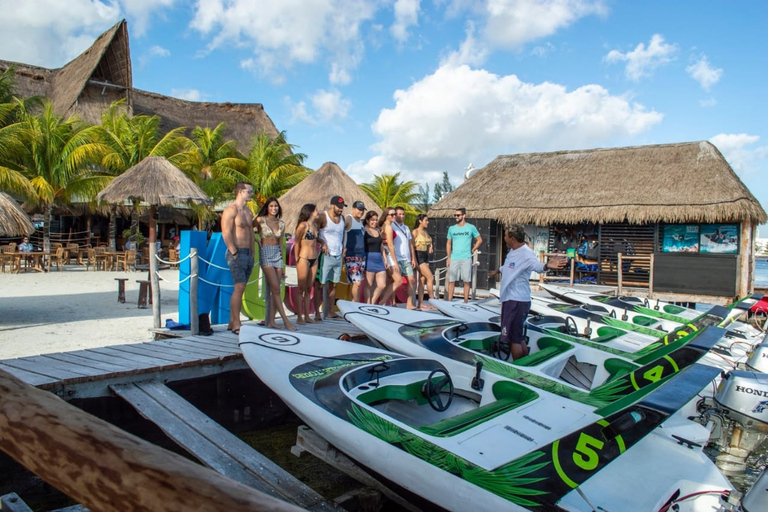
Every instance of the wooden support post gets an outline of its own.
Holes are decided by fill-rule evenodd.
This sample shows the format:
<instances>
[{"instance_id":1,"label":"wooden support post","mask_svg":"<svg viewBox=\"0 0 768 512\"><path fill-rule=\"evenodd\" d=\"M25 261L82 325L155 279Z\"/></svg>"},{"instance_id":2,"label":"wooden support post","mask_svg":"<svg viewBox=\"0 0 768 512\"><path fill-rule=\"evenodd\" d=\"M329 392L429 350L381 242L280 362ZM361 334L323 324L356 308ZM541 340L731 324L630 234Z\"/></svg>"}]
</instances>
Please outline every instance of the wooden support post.
<instances>
[{"instance_id":1,"label":"wooden support post","mask_svg":"<svg viewBox=\"0 0 768 512\"><path fill-rule=\"evenodd\" d=\"M138 303L138 308L142 309L146 309L148 305L148 300L151 301L150 281L146 280L135 280L140 286L139 290Z\"/></svg>"},{"instance_id":2,"label":"wooden support post","mask_svg":"<svg viewBox=\"0 0 768 512\"><path fill-rule=\"evenodd\" d=\"M226 478L183 457L138 438L65 402L51 393L36 389L0 369L0 449L41 478L87 508L104 512L122 512L126 510L151 510L155 512L178 512L192 510L199 512L251 512L256 511L297 512L301 509Z\"/></svg>"},{"instance_id":3,"label":"wooden support post","mask_svg":"<svg viewBox=\"0 0 768 512\"><path fill-rule=\"evenodd\" d=\"M651 297L653 296L654 268L654 264L655 260L654 255L653 253L650 254L649 275L649 292L648 296Z\"/></svg>"},{"instance_id":4,"label":"wooden support post","mask_svg":"<svg viewBox=\"0 0 768 512\"><path fill-rule=\"evenodd\" d=\"M479 264L479 256L480 252L479 250L472 253L472 263L471 286L471 299L474 300L476 299L477 277L477 271Z\"/></svg>"},{"instance_id":5,"label":"wooden support post","mask_svg":"<svg viewBox=\"0 0 768 512\"><path fill-rule=\"evenodd\" d=\"M575 276L575 257L571 258L570 273L570 286L574 286Z\"/></svg>"},{"instance_id":6,"label":"wooden support post","mask_svg":"<svg viewBox=\"0 0 768 512\"><path fill-rule=\"evenodd\" d=\"M149 250L149 270L150 276L149 276L151 285L150 289L151 297L151 301L153 312L153 324L155 329L159 329L161 326L161 308L160 291L158 271L157 250L157 243L150 243Z\"/></svg>"},{"instance_id":7,"label":"wooden support post","mask_svg":"<svg viewBox=\"0 0 768 512\"><path fill-rule=\"evenodd\" d=\"M617 255L617 264L618 262L617 276L618 280L617 285L617 294L622 296L623 292L622 290L623 272L623 255L620 251Z\"/></svg>"},{"instance_id":8,"label":"wooden support post","mask_svg":"<svg viewBox=\"0 0 768 512\"><path fill-rule=\"evenodd\" d=\"M193 336L199 334L198 298L198 284L199 262L197 248L192 247L190 251L190 323L191 333Z\"/></svg>"},{"instance_id":9,"label":"wooden support post","mask_svg":"<svg viewBox=\"0 0 768 512\"><path fill-rule=\"evenodd\" d=\"M118 281L118 297L117 301L120 303L124 303L126 302L125 293L125 282L129 279L127 278L115 278L116 281Z\"/></svg>"}]
</instances>

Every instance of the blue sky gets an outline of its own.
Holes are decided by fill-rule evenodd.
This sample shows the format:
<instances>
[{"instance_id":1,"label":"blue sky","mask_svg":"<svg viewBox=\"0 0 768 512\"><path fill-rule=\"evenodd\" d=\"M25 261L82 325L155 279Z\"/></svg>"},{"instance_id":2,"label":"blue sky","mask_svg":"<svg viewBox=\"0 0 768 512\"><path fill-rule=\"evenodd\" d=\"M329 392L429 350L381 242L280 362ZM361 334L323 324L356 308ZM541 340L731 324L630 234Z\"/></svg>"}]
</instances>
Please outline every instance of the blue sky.
<instances>
[{"instance_id":1,"label":"blue sky","mask_svg":"<svg viewBox=\"0 0 768 512\"><path fill-rule=\"evenodd\" d=\"M359 182L371 181L373 175L400 172L404 178L434 185L447 170L455 186L461 183L466 166L482 167L499 154L710 140L718 147L763 206L768 207L768 102L765 83L768 39L761 36L768 21L766 2L583 0L203 0L188 2L179 0L0 0L0 58L51 67L61 66L89 46L95 37L121 19L128 19L135 88L194 100L262 103L271 119L306 156L308 166L315 169L332 160Z\"/></svg>"}]
</instances>

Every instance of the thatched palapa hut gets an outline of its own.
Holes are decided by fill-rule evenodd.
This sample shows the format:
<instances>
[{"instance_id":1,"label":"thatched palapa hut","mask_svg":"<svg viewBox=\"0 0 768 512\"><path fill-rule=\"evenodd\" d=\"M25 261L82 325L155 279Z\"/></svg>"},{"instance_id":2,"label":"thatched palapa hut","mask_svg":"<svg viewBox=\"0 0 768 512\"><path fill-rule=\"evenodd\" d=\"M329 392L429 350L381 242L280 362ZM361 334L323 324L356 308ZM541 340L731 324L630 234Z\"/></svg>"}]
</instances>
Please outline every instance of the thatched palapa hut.
<instances>
[{"instance_id":1,"label":"thatched palapa hut","mask_svg":"<svg viewBox=\"0 0 768 512\"><path fill-rule=\"evenodd\" d=\"M127 113L132 114L159 115L162 119L161 128L166 131L181 126L192 128L196 126L214 127L223 121L227 123L226 136L237 141L240 149L245 152L255 134L264 132L271 136L277 135L278 131L260 103L241 104L187 101L133 88L131 60L127 25L126 21L122 20L97 38L93 45L76 58L59 69L49 69L26 64L0 60L0 73L13 66L15 70L16 94L23 97L37 95L51 98L55 113L66 116L75 114L87 122L95 124L100 122L103 111L115 100L125 99Z\"/></svg>"},{"instance_id":2,"label":"thatched palapa hut","mask_svg":"<svg viewBox=\"0 0 768 512\"><path fill-rule=\"evenodd\" d=\"M499 156L429 210L430 217L449 219L457 207L467 207L468 215L479 224L484 221L490 239L500 234L502 225L516 223L527 224L537 249L553 251L561 237L592 237L599 247L600 266L594 281L612 285L616 279L615 259L619 243L625 252L629 246L637 256L655 254L653 290L725 297L745 294L752 289L754 261L753 248L756 227L768 219L765 211L712 143L700 142ZM638 268L634 281L648 284L650 270ZM729 232L729 243L711 243L715 233ZM497 248L488 263L492 267L502 259L501 248Z\"/></svg>"},{"instance_id":3,"label":"thatched palapa hut","mask_svg":"<svg viewBox=\"0 0 768 512\"><path fill-rule=\"evenodd\" d=\"M287 233L294 233L299 213L304 204L312 203L317 205L318 211L322 212L328 208L332 196L338 195L344 198L349 208L345 208L345 216L355 200L363 201L367 209L375 211L380 214L381 210L367 194L334 162L327 162L300 183L279 198L283 213Z\"/></svg>"}]
</instances>

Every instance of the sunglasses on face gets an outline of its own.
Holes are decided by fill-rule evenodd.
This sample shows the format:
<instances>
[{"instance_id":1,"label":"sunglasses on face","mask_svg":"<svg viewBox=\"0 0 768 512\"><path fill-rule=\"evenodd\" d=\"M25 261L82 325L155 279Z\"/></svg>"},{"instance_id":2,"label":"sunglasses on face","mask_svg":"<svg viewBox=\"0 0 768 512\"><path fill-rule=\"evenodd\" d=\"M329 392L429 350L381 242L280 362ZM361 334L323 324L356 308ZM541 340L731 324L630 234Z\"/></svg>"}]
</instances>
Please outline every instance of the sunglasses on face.
<instances>
[{"instance_id":1,"label":"sunglasses on face","mask_svg":"<svg viewBox=\"0 0 768 512\"><path fill-rule=\"evenodd\" d=\"M464 216L461 214L454 214L454 217L457 218Z\"/></svg>"}]
</instances>

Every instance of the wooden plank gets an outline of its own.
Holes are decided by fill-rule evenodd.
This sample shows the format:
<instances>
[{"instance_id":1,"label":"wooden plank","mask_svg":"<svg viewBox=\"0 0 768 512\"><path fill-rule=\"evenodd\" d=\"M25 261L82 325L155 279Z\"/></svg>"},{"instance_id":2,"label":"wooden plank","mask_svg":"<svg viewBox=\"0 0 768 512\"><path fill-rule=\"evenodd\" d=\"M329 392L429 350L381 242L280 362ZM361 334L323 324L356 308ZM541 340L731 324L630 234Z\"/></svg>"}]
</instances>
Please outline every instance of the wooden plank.
<instances>
[{"instance_id":1,"label":"wooden plank","mask_svg":"<svg viewBox=\"0 0 768 512\"><path fill-rule=\"evenodd\" d=\"M147 355L145 351L138 351L131 349L129 345L118 345L120 346L103 347L93 350L98 352L116 357L120 357L140 363L144 365L143 369L154 368L174 368L183 366L177 360L160 358L153 354Z\"/></svg>"},{"instance_id":2,"label":"wooden plank","mask_svg":"<svg viewBox=\"0 0 768 512\"><path fill-rule=\"evenodd\" d=\"M413 512L420 512L419 508L409 502L374 478L367 472L338 450L321 436L307 426L302 425L298 427L296 445L291 448L291 452L296 456L300 456L305 452L309 453L365 485L377 490L383 494L390 500L400 506L401 509Z\"/></svg>"},{"instance_id":3,"label":"wooden plank","mask_svg":"<svg viewBox=\"0 0 768 512\"><path fill-rule=\"evenodd\" d=\"M51 368L70 372L78 375L82 378L93 377L93 376L103 374L103 371L87 366L76 364L51 357L47 354L42 355L18 358L20 360L35 364L43 368Z\"/></svg>"},{"instance_id":4,"label":"wooden plank","mask_svg":"<svg viewBox=\"0 0 768 512\"><path fill-rule=\"evenodd\" d=\"M94 349L89 349L73 352L70 354L78 355L87 358L108 363L118 364L124 366L131 367L134 371L157 367L157 361L153 360L143 361L135 359L135 354L122 352L114 353L114 350L110 352L103 350L111 347L102 347Z\"/></svg>"},{"instance_id":5,"label":"wooden plank","mask_svg":"<svg viewBox=\"0 0 768 512\"><path fill-rule=\"evenodd\" d=\"M0 370L8 372L29 385L36 386L43 386L57 383L58 379L53 378L49 376L40 374L33 371L27 371L22 369L9 366L3 363L6 361L0 361Z\"/></svg>"},{"instance_id":6,"label":"wooden plank","mask_svg":"<svg viewBox=\"0 0 768 512\"><path fill-rule=\"evenodd\" d=\"M101 370L102 372L115 373L120 373L133 372L135 368L131 366L127 366L115 363L113 359L107 362L75 353L56 353L52 354L47 354L48 357L67 362Z\"/></svg>"},{"instance_id":7,"label":"wooden plank","mask_svg":"<svg viewBox=\"0 0 768 512\"><path fill-rule=\"evenodd\" d=\"M214 340L202 340L198 337L191 337L189 338L185 338L173 340L166 340L175 343L179 341L190 342L198 344L202 344L204 346L209 346L214 347L221 350L225 350L231 353L240 353L239 345L226 342Z\"/></svg>"},{"instance_id":8,"label":"wooden plank","mask_svg":"<svg viewBox=\"0 0 768 512\"><path fill-rule=\"evenodd\" d=\"M209 344L204 344L192 340L184 339L179 339L175 340L164 340L161 342L154 342L154 346L164 349L166 347L172 348L178 350L189 351L190 354L194 354L198 356L220 358L233 355L234 352L228 348L226 349Z\"/></svg>"},{"instance_id":9,"label":"wooden plank","mask_svg":"<svg viewBox=\"0 0 768 512\"><path fill-rule=\"evenodd\" d=\"M181 510L194 510L198 512L255 512L259 511L282 512L299 512L297 507L237 483L177 454L167 451L128 433L65 402L51 393L27 385L6 372L0 371L0 441L1 450L54 487L90 509L102 512L123 512L127 510L151 510L155 512L177 512Z\"/></svg>"},{"instance_id":10,"label":"wooden plank","mask_svg":"<svg viewBox=\"0 0 768 512\"><path fill-rule=\"evenodd\" d=\"M105 347L101 350L114 351L121 353L129 353L147 358L151 361L154 360L155 366L159 367L180 366L191 361L185 354L179 354L173 351L160 351L149 348L144 344L132 344L130 345L121 345L113 347Z\"/></svg>"},{"instance_id":11,"label":"wooden plank","mask_svg":"<svg viewBox=\"0 0 768 512\"><path fill-rule=\"evenodd\" d=\"M158 425L168 436L207 466L236 481L276 497L285 499L303 507L317 509L318 505L325 504L317 510L335 510L333 506L327 504L324 498L216 423L180 396L158 381L144 381L134 383L110 386L113 392L127 401L143 416Z\"/></svg>"},{"instance_id":12,"label":"wooden plank","mask_svg":"<svg viewBox=\"0 0 768 512\"><path fill-rule=\"evenodd\" d=\"M79 379L84 376L81 374L66 370L56 368L22 359L12 359L10 360L5 360L3 363L7 366L24 370L36 373L60 380L65 379Z\"/></svg>"},{"instance_id":13,"label":"wooden plank","mask_svg":"<svg viewBox=\"0 0 768 512\"><path fill-rule=\"evenodd\" d=\"M178 349L168 346L159 346L154 344L155 342L143 343L131 345L127 345L126 347L137 349L146 353L169 358L173 357L179 362L192 362L203 358L190 354L189 351L182 349Z\"/></svg>"}]
</instances>

